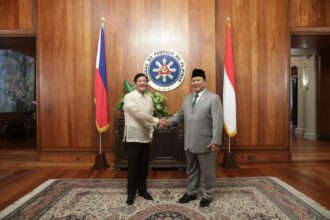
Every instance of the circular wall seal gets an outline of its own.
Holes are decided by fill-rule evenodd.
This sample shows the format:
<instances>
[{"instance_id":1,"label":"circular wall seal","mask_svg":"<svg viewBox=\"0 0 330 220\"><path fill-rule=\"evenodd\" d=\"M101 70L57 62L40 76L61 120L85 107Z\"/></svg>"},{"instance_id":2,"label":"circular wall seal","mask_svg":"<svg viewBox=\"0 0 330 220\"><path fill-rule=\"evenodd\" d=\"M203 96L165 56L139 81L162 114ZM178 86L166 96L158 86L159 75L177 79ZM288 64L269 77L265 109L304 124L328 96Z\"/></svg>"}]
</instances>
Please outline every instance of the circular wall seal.
<instances>
[{"instance_id":1,"label":"circular wall seal","mask_svg":"<svg viewBox=\"0 0 330 220\"><path fill-rule=\"evenodd\" d=\"M171 50L158 50L151 53L146 59L144 63L143 71L149 78L149 85L153 88L159 91L169 91L173 90L179 86L183 82L185 75L186 66L184 61L179 54Z\"/></svg>"}]
</instances>

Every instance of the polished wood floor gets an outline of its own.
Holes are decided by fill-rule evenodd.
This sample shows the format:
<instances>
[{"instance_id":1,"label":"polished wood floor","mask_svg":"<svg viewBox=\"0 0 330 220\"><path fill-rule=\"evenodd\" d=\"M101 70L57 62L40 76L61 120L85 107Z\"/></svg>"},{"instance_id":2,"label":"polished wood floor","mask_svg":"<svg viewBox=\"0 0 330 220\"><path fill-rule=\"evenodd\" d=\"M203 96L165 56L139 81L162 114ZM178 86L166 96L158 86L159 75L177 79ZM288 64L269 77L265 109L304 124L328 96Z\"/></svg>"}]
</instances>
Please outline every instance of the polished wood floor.
<instances>
[{"instance_id":1,"label":"polished wood floor","mask_svg":"<svg viewBox=\"0 0 330 220\"><path fill-rule=\"evenodd\" d=\"M85 162L77 163L38 162L36 145L34 140L30 138L24 138L12 140L1 140L0 147L0 210L1 210L48 179L65 178L104 178L125 179L127 174L125 170L116 170L111 168L99 171L91 170L92 163ZM224 169L218 166L217 171L217 177L237 177L260 176L275 176L286 182L316 201L328 209L330 209L330 157L325 155L329 155L330 149L330 143L322 142L310 142L296 137L292 139L293 147L292 155L293 161L289 163L255 164L240 164L240 169ZM185 170L169 169L154 169L149 171L149 178L165 179L180 178L186 178ZM319 154L318 150L323 152Z\"/></svg>"},{"instance_id":2,"label":"polished wood floor","mask_svg":"<svg viewBox=\"0 0 330 220\"><path fill-rule=\"evenodd\" d=\"M291 138L291 145L292 161L330 161L330 141L314 141L306 139L305 140L302 136L292 135Z\"/></svg>"}]
</instances>

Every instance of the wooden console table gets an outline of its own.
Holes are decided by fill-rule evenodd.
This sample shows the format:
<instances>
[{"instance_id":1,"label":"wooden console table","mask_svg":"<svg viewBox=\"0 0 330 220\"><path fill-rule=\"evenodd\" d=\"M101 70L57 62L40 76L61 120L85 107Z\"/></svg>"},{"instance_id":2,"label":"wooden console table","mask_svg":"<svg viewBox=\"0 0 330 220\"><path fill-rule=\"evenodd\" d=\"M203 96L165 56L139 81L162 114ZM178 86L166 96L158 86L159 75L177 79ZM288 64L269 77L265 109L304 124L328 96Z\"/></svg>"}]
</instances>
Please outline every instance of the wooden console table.
<instances>
[{"instance_id":1,"label":"wooden console table","mask_svg":"<svg viewBox=\"0 0 330 220\"><path fill-rule=\"evenodd\" d=\"M2 136L5 136L8 131L15 132L26 131L26 134L30 134L31 131L35 131L36 125L36 121L33 117L33 113L32 112L28 112L26 113L0 113L0 132Z\"/></svg>"},{"instance_id":2,"label":"wooden console table","mask_svg":"<svg viewBox=\"0 0 330 220\"><path fill-rule=\"evenodd\" d=\"M149 168L182 168L186 167L186 159L184 149L184 137L183 124L179 124L177 127L167 128L157 128L155 129L153 141L150 147L149 158ZM126 152L124 144L122 140L124 131L124 118L116 118L114 122L115 128L115 152L116 156L115 161L115 168L127 168L127 161Z\"/></svg>"}]
</instances>

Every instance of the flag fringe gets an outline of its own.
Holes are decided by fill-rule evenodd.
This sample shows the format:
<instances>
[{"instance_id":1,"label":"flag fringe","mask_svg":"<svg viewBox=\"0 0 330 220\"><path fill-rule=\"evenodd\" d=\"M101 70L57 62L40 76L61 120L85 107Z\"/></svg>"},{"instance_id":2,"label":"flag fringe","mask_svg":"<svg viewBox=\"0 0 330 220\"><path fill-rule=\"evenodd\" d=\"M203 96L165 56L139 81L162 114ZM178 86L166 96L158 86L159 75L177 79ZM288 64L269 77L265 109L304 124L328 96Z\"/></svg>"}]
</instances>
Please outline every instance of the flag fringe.
<instances>
[{"instance_id":1,"label":"flag fringe","mask_svg":"<svg viewBox=\"0 0 330 220\"><path fill-rule=\"evenodd\" d=\"M224 125L227 135L232 138L233 137L237 134L237 129L233 130L235 131L230 131L230 130L226 124L225 122Z\"/></svg>"},{"instance_id":2,"label":"flag fringe","mask_svg":"<svg viewBox=\"0 0 330 220\"><path fill-rule=\"evenodd\" d=\"M110 124L110 123L107 124L102 127L99 127L99 126L96 121L96 126L99 133L103 133L104 132L109 128Z\"/></svg>"}]
</instances>

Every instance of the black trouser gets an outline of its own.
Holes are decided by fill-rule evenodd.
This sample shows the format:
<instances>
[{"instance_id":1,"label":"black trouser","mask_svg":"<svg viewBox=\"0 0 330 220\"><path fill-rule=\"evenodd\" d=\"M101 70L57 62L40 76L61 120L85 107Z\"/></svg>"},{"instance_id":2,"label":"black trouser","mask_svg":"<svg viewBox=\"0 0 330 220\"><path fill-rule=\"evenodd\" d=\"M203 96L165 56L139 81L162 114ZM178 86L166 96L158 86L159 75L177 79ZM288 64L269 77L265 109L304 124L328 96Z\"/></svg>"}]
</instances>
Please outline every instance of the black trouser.
<instances>
[{"instance_id":1,"label":"black trouser","mask_svg":"<svg viewBox=\"0 0 330 220\"><path fill-rule=\"evenodd\" d=\"M135 195L138 189L139 191L140 192L145 192L147 189L146 181L148 172L149 147L150 143L142 143L130 142L126 142L125 144L127 153L128 167L128 176L127 191L128 195Z\"/></svg>"}]
</instances>

